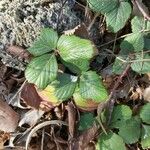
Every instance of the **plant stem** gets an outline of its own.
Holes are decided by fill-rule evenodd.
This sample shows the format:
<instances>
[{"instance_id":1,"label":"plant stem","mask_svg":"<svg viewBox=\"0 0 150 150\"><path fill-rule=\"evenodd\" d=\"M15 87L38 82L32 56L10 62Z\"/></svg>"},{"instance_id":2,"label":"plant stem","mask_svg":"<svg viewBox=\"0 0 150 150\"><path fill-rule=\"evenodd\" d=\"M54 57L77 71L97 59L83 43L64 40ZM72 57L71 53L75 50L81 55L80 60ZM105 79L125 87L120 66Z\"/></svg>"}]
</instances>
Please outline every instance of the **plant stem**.
<instances>
[{"instance_id":1,"label":"plant stem","mask_svg":"<svg viewBox=\"0 0 150 150\"><path fill-rule=\"evenodd\" d=\"M115 41L126 37L133 34L137 34L138 32L134 33L132 33L126 34L117 38L115 38L115 39L103 44L99 46L96 46L100 48L102 47L110 44ZM150 29L145 29L147 30L143 30L139 31L139 33L144 32L150 32Z\"/></svg>"},{"instance_id":2,"label":"plant stem","mask_svg":"<svg viewBox=\"0 0 150 150\"><path fill-rule=\"evenodd\" d=\"M107 124L109 125L109 122L110 124L112 114L115 101L115 98L113 98L116 90L118 87L123 78L127 73L130 68L130 65L132 64L128 64L126 68L123 72L119 77L112 90L110 94L108 99L109 107L110 108L109 111L109 116Z\"/></svg>"}]
</instances>

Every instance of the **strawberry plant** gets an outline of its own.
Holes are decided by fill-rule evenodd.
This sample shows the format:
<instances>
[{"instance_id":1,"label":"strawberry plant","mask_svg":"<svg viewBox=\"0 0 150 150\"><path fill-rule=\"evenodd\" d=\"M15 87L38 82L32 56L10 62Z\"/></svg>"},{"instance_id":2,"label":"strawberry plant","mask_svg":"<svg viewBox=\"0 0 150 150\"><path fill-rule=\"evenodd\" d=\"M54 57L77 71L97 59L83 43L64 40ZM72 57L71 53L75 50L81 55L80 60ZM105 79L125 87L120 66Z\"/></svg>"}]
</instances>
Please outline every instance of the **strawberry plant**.
<instances>
[{"instance_id":1,"label":"strawberry plant","mask_svg":"<svg viewBox=\"0 0 150 150\"><path fill-rule=\"evenodd\" d=\"M106 19L106 29L116 35L125 27L127 22L131 27L131 33L124 35L120 38L117 38L113 41L120 40L119 51L117 49L117 54L111 51L115 58L112 64L112 72L116 75L120 75L120 77L115 84L108 99L108 93L102 82L101 76L94 71L91 70L90 65L91 60L97 53L94 44L89 40L78 37L74 35L69 36L64 34L59 37L55 30L47 28L43 29L39 37L28 50L34 57L28 65L25 72L26 79L31 83L35 84L39 95L55 105L72 98L78 107L84 110L92 110L97 108L98 104L107 100L110 102L115 90L118 88L118 85L126 73L126 69L135 74L144 74L150 72L150 52L149 54L150 46L150 19L142 13L144 17L139 15L135 16L132 15L133 9L133 1L127 0L86 0L91 10L97 14L101 14ZM150 105L149 103L142 106L135 115L130 107L122 104L113 107L112 115L108 115L108 110L104 109L104 111L96 117L91 113L82 113L79 124L79 131L87 130L95 124L105 125L106 131L104 129L97 139L96 148L98 150L125 150L127 145L140 142L142 149L150 148ZM104 127L100 126L103 130Z\"/></svg>"},{"instance_id":2,"label":"strawberry plant","mask_svg":"<svg viewBox=\"0 0 150 150\"><path fill-rule=\"evenodd\" d=\"M59 103L66 100L70 99L74 94L77 104L79 100L82 106L85 100L89 100L90 102L92 99L96 107L98 103L106 100L108 96L107 91L103 85L101 78L96 72L89 70L90 61L96 52L96 48L92 42L86 39L82 39L74 35L69 36L67 35L61 35L59 38L57 32L52 29L44 28L41 32L39 37L28 50L34 57L28 65L25 72L26 79L31 83L36 84L37 88L43 90L38 94L46 94L51 100L51 102ZM64 72L59 69L59 64L61 63L71 71ZM77 97L78 94L78 99Z\"/></svg>"}]
</instances>

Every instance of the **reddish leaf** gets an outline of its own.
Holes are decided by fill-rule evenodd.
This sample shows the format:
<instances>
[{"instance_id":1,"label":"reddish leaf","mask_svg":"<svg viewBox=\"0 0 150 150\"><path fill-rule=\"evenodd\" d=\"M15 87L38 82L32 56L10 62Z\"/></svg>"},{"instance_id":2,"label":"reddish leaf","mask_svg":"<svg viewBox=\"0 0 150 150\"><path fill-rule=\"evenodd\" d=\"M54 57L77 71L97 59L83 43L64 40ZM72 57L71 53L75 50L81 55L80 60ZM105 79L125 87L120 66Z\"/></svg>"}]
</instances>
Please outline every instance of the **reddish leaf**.
<instances>
[{"instance_id":1,"label":"reddish leaf","mask_svg":"<svg viewBox=\"0 0 150 150\"><path fill-rule=\"evenodd\" d=\"M30 106L38 109L42 100L40 96L38 94L34 86L34 84L26 83L26 84L23 88L21 92L21 97L26 103L26 104Z\"/></svg>"},{"instance_id":2,"label":"reddish leaf","mask_svg":"<svg viewBox=\"0 0 150 150\"><path fill-rule=\"evenodd\" d=\"M5 102L1 99L0 100L0 130L4 131L5 132L14 132L16 128L18 125L19 115Z\"/></svg>"}]
</instances>

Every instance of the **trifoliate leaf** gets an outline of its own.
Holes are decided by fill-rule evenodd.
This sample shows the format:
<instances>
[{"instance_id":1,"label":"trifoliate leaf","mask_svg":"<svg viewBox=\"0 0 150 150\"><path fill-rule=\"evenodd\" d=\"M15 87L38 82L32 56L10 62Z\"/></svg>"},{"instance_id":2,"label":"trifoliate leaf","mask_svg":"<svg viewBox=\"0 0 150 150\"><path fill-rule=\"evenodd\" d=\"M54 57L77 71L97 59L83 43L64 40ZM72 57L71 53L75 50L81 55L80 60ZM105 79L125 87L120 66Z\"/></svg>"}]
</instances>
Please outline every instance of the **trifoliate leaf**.
<instances>
[{"instance_id":1,"label":"trifoliate leaf","mask_svg":"<svg viewBox=\"0 0 150 150\"><path fill-rule=\"evenodd\" d=\"M109 132L107 135L103 133L101 134L96 145L96 150L126 150L125 143L124 143L122 138L118 135L112 132Z\"/></svg>"},{"instance_id":2,"label":"trifoliate leaf","mask_svg":"<svg viewBox=\"0 0 150 150\"><path fill-rule=\"evenodd\" d=\"M28 65L25 72L25 76L28 81L28 82L33 83L39 87L37 88L45 89L43 88L47 88L45 87L56 78L57 74L58 67L56 59L54 55L52 54L47 54L40 56L32 59L32 60Z\"/></svg>"},{"instance_id":3,"label":"trifoliate leaf","mask_svg":"<svg viewBox=\"0 0 150 150\"><path fill-rule=\"evenodd\" d=\"M63 101L69 99L72 95L73 97L73 94L75 90L77 82L77 79L79 79L75 76L74 76L67 74L59 74L56 81L54 81L48 86L50 86L54 87L55 91L55 96L60 100L58 101Z\"/></svg>"},{"instance_id":4,"label":"trifoliate leaf","mask_svg":"<svg viewBox=\"0 0 150 150\"><path fill-rule=\"evenodd\" d=\"M79 126L79 130L82 131L87 129L91 127L92 127L93 124L95 120L95 118L93 114L94 113L83 113L85 114L81 114L80 119Z\"/></svg>"},{"instance_id":5,"label":"trifoliate leaf","mask_svg":"<svg viewBox=\"0 0 150 150\"><path fill-rule=\"evenodd\" d=\"M82 65L86 63L81 64L83 60L84 61L88 61L94 56L95 50L94 46L91 42L91 41L84 39L82 39L76 36L72 35L73 36L62 35L59 40L57 46L57 48L59 52L62 59L67 62L76 65L80 69L84 71L87 70L87 65Z\"/></svg>"},{"instance_id":6,"label":"trifoliate leaf","mask_svg":"<svg viewBox=\"0 0 150 150\"><path fill-rule=\"evenodd\" d=\"M103 14L104 15L106 15L106 22L108 29L109 29L114 32L116 32L123 28L125 25L130 16L131 12L131 8L130 4L126 1L125 0L121 1L115 0L88 0L88 3L91 9L97 12L99 12Z\"/></svg>"},{"instance_id":7,"label":"trifoliate leaf","mask_svg":"<svg viewBox=\"0 0 150 150\"><path fill-rule=\"evenodd\" d=\"M122 51L124 51L125 54L127 52L125 51L130 51L130 52L134 51L135 52L139 52L143 50L144 46L144 38L142 33L134 33L130 35L125 38L122 42L120 46Z\"/></svg>"},{"instance_id":8,"label":"trifoliate leaf","mask_svg":"<svg viewBox=\"0 0 150 150\"><path fill-rule=\"evenodd\" d=\"M125 121L123 125L122 123L122 126L119 127L119 133L118 133L123 139L126 144L130 144L134 143L138 141L140 137L141 131L140 129L141 121L138 117L134 117L136 118L132 118Z\"/></svg>"},{"instance_id":9,"label":"trifoliate leaf","mask_svg":"<svg viewBox=\"0 0 150 150\"><path fill-rule=\"evenodd\" d=\"M106 89L102 83L102 81L98 75L97 76L96 72L92 71L90 71L82 73L81 77L80 78L80 84L79 82L80 92L81 96L85 99L91 99L96 101L97 102L101 102L107 100L108 96L108 94L106 90Z\"/></svg>"},{"instance_id":10,"label":"trifoliate leaf","mask_svg":"<svg viewBox=\"0 0 150 150\"><path fill-rule=\"evenodd\" d=\"M142 108L140 112L140 117L144 123L150 124L150 103L146 103L148 104L145 104Z\"/></svg>"},{"instance_id":11,"label":"trifoliate leaf","mask_svg":"<svg viewBox=\"0 0 150 150\"><path fill-rule=\"evenodd\" d=\"M150 56L147 54L143 54L141 51L141 54L136 54L136 59L135 60L131 65L132 70L134 70L136 72L144 74L145 73L149 73L150 71Z\"/></svg>"},{"instance_id":12,"label":"trifoliate leaf","mask_svg":"<svg viewBox=\"0 0 150 150\"><path fill-rule=\"evenodd\" d=\"M114 108L114 109L112 113L112 116L110 126L112 128L118 128L124 124L124 122L132 117L132 112L129 106L123 105L119 105L115 107Z\"/></svg>"},{"instance_id":13,"label":"trifoliate leaf","mask_svg":"<svg viewBox=\"0 0 150 150\"><path fill-rule=\"evenodd\" d=\"M132 32L136 33L140 31L146 30L150 30L150 21L145 20L144 17L135 16L131 21L132 28Z\"/></svg>"},{"instance_id":14,"label":"trifoliate leaf","mask_svg":"<svg viewBox=\"0 0 150 150\"><path fill-rule=\"evenodd\" d=\"M35 56L39 56L46 53L51 51L55 49L56 49L57 42L58 40L58 36L57 31L56 33L53 29L45 28L41 31L41 32L40 36L38 38L28 50L29 52Z\"/></svg>"},{"instance_id":15,"label":"trifoliate leaf","mask_svg":"<svg viewBox=\"0 0 150 150\"><path fill-rule=\"evenodd\" d=\"M141 144L143 149L147 149L150 148L150 126L148 125L142 125L142 131Z\"/></svg>"}]
</instances>

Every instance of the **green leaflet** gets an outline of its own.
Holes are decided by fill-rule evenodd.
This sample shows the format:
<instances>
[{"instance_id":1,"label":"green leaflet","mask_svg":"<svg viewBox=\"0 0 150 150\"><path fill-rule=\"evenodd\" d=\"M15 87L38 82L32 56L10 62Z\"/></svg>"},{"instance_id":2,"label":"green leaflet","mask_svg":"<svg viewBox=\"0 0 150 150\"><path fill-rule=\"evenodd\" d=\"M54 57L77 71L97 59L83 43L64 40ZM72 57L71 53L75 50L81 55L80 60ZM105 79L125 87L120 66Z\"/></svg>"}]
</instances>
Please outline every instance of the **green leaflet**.
<instances>
[{"instance_id":1,"label":"green leaflet","mask_svg":"<svg viewBox=\"0 0 150 150\"><path fill-rule=\"evenodd\" d=\"M119 133L118 133L123 139L125 143L130 144L134 143L138 141L140 137L141 131L140 129L141 121L138 117L134 117L134 119L132 116L132 118L125 121L124 124L122 124L119 128Z\"/></svg>"},{"instance_id":2,"label":"green leaflet","mask_svg":"<svg viewBox=\"0 0 150 150\"><path fill-rule=\"evenodd\" d=\"M52 86L54 89L55 96L57 97L59 101L63 101L68 99L72 97L70 96L72 96L74 92L76 87L77 81L78 78L75 76L74 76L67 74L58 74L58 76L56 80L52 82L49 86Z\"/></svg>"},{"instance_id":3,"label":"green leaflet","mask_svg":"<svg viewBox=\"0 0 150 150\"><path fill-rule=\"evenodd\" d=\"M95 118L93 114L94 113L83 113L85 114L81 114L79 125L79 130L82 130L80 131L85 130L89 128L92 127L93 124L95 120Z\"/></svg>"},{"instance_id":4,"label":"green leaflet","mask_svg":"<svg viewBox=\"0 0 150 150\"><path fill-rule=\"evenodd\" d=\"M77 66L78 67L83 71L87 70L88 69L88 65L84 65L94 56L94 53L95 49L91 41L84 39L82 39L76 36L72 35L73 36L62 35L59 39L57 46L57 48L62 59L67 62Z\"/></svg>"},{"instance_id":5,"label":"green leaflet","mask_svg":"<svg viewBox=\"0 0 150 150\"><path fill-rule=\"evenodd\" d=\"M132 28L132 32L136 33L144 30L150 30L150 21L145 20L144 17L135 16L131 21Z\"/></svg>"},{"instance_id":6,"label":"green leaflet","mask_svg":"<svg viewBox=\"0 0 150 150\"><path fill-rule=\"evenodd\" d=\"M122 42L120 46L122 52L123 50L126 55L129 51L130 53L134 51L134 52L138 52L143 50L144 46L144 38L142 33L134 33L130 35L125 38Z\"/></svg>"},{"instance_id":7,"label":"green leaflet","mask_svg":"<svg viewBox=\"0 0 150 150\"><path fill-rule=\"evenodd\" d=\"M81 96L85 99L91 99L96 101L97 102L101 102L107 100L108 96L108 94L105 88L102 83L102 81L98 75L97 76L96 72L93 71L90 71L82 73L81 77L80 78L80 84L79 82L80 92Z\"/></svg>"},{"instance_id":8,"label":"green leaflet","mask_svg":"<svg viewBox=\"0 0 150 150\"><path fill-rule=\"evenodd\" d=\"M140 117L144 123L150 124L150 103L146 103L148 104L145 104L142 108L140 112Z\"/></svg>"},{"instance_id":9,"label":"green leaflet","mask_svg":"<svg viewBox=\"0 0 150 150\"><path fill-rule=\"evenodd\" d=\"M131 65L132 70L133 70L139 73L143 73L142 74L150 72L150 55L148 54L143 54L141 51L141 54L136 54L136 58L135 63L134 61Z\"/></svg>"},{"instance_id":10,"label":"green leaflet","mask_svg":"<svg viewBox=\"0 0 150 150\"><path fill-rule=\"evenodd\" d=\"M132 117L132 110L130 109L131 108L125 105L119 105L115 107L114 108L114 109L112 113L112 116L110 126L112 128L118 128L124 124L124 122Z\"/></svg>"},{"instance_id":11,"label":"green leaflet","mask_svg":"<svg viewBox=\"0 0 150 150\"><path fill-rule=\"evenodd\" d=\"M142 125L142 131L141 144L143 149L147 149L150 148L150 126L148 125Z\"/></svg>"},{"instance_id":12,"label":"green leaflet","mask_svg":"<svg viewBox=\"0 0 150 150\"><path fill-rule=\"evenodd\" d=\"M96 150L126 150L125 143L124 143L122 138L118 135L114 133L110 132L108 133L107 134L107 135L103 133L101 134L96 145Z\"/></svg>"},{"instance_id":13,"label":"green leaflet","mask_svg":"<svg viewBox=\"0 0 150 150\"><path fill-rule=\"evenodd\" d=\"M91 9L97 12L99 12L105 15L106 17L106 22L108 29L112 31L112 32L116 32L123 28L125 25L130 16L131 12L131 7L129 3L125 0L121 1L115 0L88 0L88 3Z\"/></svg>"},{"instance_id":14,"label":"green leaflet","mask_svg":"<svg viewBox=\"0 0 150 150\"><path fill-rule=\"evenodd\" d=\"M98 12L102 13L103 14L108 13L113 10L116 9L116 8L118 4L117 0L110 0L112 1L108 0L87 0L88 3L90 8L95 11Z\"/></svg>"},{"instance_id":15,"label":"green leaflet","mask_svg":"<svg viewBox=\"0 0 150 150\"><path fill-rule=\"evenodd\" d=\"M58 36L57 31L56 33L53 29L47 28L43 28L45 29L42 29L40 36L38 38L28 50L29 52L35 56L39 56L46 53L56 49L57 42L58 40Z\"/></svg>"},{"instance_id":16,"label":"green leaflet","mask_svg":"<svg viewBox=\"0 0 150 150\"><path fill-rule=\"evenodd\" d=\"M41 56L31 59L33 60L28 64L28 65L25 71L25 76L28 81L28 82L33 83L38 86L38 87L42 89L46 88L46 87L51 81L55 80L55 79L57 75L58 66L57 63L55 56L50 54L46 54Z\"/></svg>"}]
</instances>

